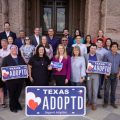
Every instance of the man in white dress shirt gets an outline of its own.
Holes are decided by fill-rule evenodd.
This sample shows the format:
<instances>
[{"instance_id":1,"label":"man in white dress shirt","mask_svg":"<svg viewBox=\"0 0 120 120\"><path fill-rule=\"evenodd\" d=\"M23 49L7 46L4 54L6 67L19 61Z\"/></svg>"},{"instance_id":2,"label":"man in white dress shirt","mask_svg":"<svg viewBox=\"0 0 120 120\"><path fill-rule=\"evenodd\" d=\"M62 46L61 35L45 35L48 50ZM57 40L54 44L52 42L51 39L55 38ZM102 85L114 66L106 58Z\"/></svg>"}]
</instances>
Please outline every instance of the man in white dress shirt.
<instances>
[{"instance_id":1,"label":"man in white dress shirt","mask_svg":"<svg viewBox=\"0 0 120 120\"><path fill-rule=\"evenodd\" d=\"M32 45L36 46L35 47L40 44L40 38L41 40L40 32L41 34L40 28L36 27L34 30L34 36L33 34L30 38Z\"/></svg>"},{"instance_id":2,"label":"man in white dress shirt","mask_svg":"<svg viewBox=\"0 0 120 120\"><path fill-rule=\"evenodd\" d=\"M81 36L79 35L77 36L76 37L76 44L73 44L72 47L77 46L81 47L80 48L81 54L83 57L86 53L87 55L87 47L83 44L81 42Z\"/></svg>"}]
</instances>

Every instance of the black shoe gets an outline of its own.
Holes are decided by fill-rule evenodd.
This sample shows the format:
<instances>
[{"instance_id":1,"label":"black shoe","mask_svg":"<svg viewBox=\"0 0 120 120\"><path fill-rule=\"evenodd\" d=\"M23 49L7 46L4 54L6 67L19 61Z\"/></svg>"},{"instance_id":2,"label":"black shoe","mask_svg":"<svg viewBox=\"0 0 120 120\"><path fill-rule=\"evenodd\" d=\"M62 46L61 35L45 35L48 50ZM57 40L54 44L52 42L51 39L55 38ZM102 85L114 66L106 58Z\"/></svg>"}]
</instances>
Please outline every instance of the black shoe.
<instances>
[{"instance_id":1,"label":"black shoe","mask_svg":"<svg viewBox=\"0 0 120 120\"><path fill-rule=\"evenodd\" d=\"M111 106L116 109L119 107L115 104L113 103L112 103Z\"/></svg>"},{"instance_id":2,"label":"black shoe","mask_svg":"<svg viewBox=\"0 0 120 120\"><path fill-rule=\"evenodd\" d=\"M103 106L105 108L109 105L106 103L104 103Z\"/></svg>"},{"instance_id":3,"label":"black shoe","mask_svg":"<svg viewBox=\"0 0 120 120\"><path fill-rule=\"evenodd\" d=\"M22 110L22 108L20 104L20 102L17 106L17 110Z\"/></svg>"},{"instance_id":4,"label":"black shoe","mask_svg":"<svg viewBox=\"0 0 120 120\"><path fill-rule=\"evenodd\" d=\"M17 112L16 108L15 110L9 110L12 112L17 113Z\"/></svg>"},{"instance_id":5,"label":"black shoe","mask_svg":"<svg viewBox=\"0 0 120 120\"><path fill-rule=\"evenodd\" d=\"M99 93L98 98L98 99L102 99L102 97Z\"/></svg>"},{"instance_id":6,"label":"black shoe","mask_svg":"<svg viewBox=\"0 0 120 120\"><path fill-rule=\"evenodd\" d=\"M18 107L17 110L22 110L22 107Z\"/></svg>"},{"instance_id":7,"label":"black shoe","mask_svg":"<svg viewBox=\"0 0 120 120\"><path fill-rule=\"evenodd\" d=\"M6 108L8 106L6 104L2 104L2 108Z\"/></svg>"}]
</instances>

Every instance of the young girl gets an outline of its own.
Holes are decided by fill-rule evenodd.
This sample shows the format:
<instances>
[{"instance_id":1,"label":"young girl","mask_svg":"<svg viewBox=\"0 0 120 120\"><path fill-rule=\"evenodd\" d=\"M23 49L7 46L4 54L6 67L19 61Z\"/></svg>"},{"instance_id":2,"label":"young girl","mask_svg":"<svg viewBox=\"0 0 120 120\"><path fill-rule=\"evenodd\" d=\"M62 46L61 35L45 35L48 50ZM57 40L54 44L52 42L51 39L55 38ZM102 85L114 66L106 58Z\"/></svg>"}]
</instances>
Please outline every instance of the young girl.
<instances>
[{"instance_id":1,"label":"young girl","mask_svg":"<svg viewBox=\"0 0 120 120\"><path fill-rule=\"evenodd\" d=\"M10 49L10 48L13 44L13 37L12 36L8 36L7 40L8 42L8 49Z\"/></svg>"},{"instance_id":2,"label":"young girl","mask_svg":"<svg viewBox=\"0 0 120 120\"><path fill-rule=\"evenodd\" d=\"M87 48L87 53L89 53L90 49L90 45L92 44L91 37L91 35L87 35L85 39L85 44Z\"/></svg>"}]
</instances>

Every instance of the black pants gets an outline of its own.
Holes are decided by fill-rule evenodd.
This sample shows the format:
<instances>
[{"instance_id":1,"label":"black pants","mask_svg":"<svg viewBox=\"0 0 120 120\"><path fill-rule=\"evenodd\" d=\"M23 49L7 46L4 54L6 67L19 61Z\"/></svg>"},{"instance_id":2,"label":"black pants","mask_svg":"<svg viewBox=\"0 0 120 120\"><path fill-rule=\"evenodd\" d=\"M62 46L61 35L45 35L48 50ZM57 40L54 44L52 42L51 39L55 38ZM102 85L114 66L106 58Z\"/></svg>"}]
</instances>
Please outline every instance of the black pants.
<instances>
[{"instance_id":1,"label":"black pants","mask_svg":"<svg viewBox=\"0 0 120 120\"><path fill-rule=\"evenodd\" d=\"M65 82L66 76L62 75L55 75L54 78L56 82L56 86L66 86Z\"/></svg>"},{"instance_id":2,"label":"black pants","mask_svg":"<svg viewBox=\"0 0 120 120\"><path fill-rule=\"evenodd\" d=\"M13 80L8 80L6 83L9 95L9 104L10 110L18 110L21 106L19 102L19 98L21 93L24 81L23 79L15 79Z\"/></svg>"},{"instance_id":3,"label":"black pants","mask_svg":"<svg viewBox=\"0 0 120 120\"><path fill-rule=\"evenodd\" d=\"M114 104L115 102L115 94L118 80L117 78L117 74L113 75L110 75L108 79L106 80L105 80L104 84L105 82L104 89L104 103L106 103L106 105L109 101L109 96L110 88L111 86L110 100L110 102Z\"/></svg>"},{"instance_id":4,"label":"black pants","mask_svg":"<svg viewBox=\"0 0 120 120\"><path fill-rule=\"evenodd\" d=\"M32 84L29 78L26 78L25 81L25 85L27 86L31 86Z\"/></svg>"}]
</instances>

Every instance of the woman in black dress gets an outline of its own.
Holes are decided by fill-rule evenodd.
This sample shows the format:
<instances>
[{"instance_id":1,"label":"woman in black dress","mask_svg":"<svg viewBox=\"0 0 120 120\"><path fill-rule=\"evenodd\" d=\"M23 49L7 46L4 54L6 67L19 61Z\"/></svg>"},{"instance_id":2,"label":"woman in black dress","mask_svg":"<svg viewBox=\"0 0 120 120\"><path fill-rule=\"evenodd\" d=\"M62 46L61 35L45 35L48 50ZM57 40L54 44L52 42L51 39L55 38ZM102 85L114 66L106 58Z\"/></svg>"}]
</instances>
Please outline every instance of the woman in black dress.
<instances>
[{"instance_id":1,"label":"woman in black dress","mask_svg":"<svg viewBox=\"0 0 120 120\"><path fill-rule=\"evenodd\" d=\"M6 84L8 90L9 96L9 103L10 111L13 112L17 112L18 110L22 110L22 108L19 102L19 98L21 93L24 81L24 79L10 79L12 80L8 80L7 79ZM18 56L18 47L16 45L12 45L10 48L10 55L9 55L3 59L2 67L13 66L21 65L25 65L25 63L23 59L21 58L23 57Z\"/></svg>"},{"instance_id":2,"label":"woman in black dress","mask_svg":"<svg viewBox=\"0 0 120 120\"><path fill-rule=\"evenodd\" d=\"M29 73L29 77L31 81L33 86L47 86L48 84L48 70L51 70L51 67L49 67L50 61L48 57L46 56L46 52L44 46L40 45L38 47L37 45L36 53L29 61L28 65Z\"/></svg>"}]
</instances>

